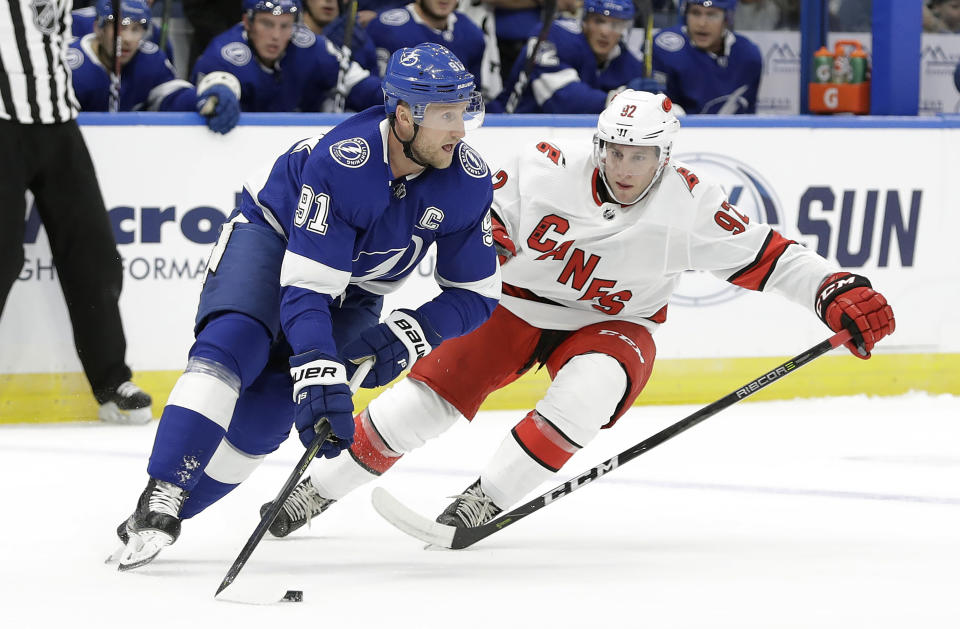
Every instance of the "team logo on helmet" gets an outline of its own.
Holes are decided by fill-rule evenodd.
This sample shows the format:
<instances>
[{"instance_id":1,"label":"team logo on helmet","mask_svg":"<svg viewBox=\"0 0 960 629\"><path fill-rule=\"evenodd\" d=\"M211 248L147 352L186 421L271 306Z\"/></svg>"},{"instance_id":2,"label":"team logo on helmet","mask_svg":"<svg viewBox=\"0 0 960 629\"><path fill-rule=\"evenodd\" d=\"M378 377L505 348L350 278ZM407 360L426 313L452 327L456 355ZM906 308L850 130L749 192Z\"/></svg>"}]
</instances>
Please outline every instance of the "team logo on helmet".
<instances>
[{"instance_id":1,"label":"team logo on helmet","mask_svg":"<svg viewBox=\"0 0 960 629\"><path fill-rule=\"evenodd\" d=\"M417 65L420 60L418 51L414 49L410 49L403 52L400 57L398 62L405 67L412 67Z\"/></svg>"},{"instance_id":2,"label":"team logo on helmet","mask_svg":"<svg viewBox=\"0 0 960 629\"><path fill-rule=\"evenodd\" d=\"M370 154L369 144L362 137L355 137L337 142L329 147L329 151L334 160L347 167L354 168L359 168L366 162Z\"/></svg>"},{"instance_id":3,"label":"team logo on helmet","mask_svg":"<svg viewBox=\"0 0 960 629\"><path fill-rule=\"evenodd\" d=\"M459 146L458 154L461 163L465 171L471 176L475 178L485 178L489 176L489 170L485 162L476 151L462 141Z\"/></svg>"},{"instance_id":4,"label":"team logo on helmet","mask_svg":"<svg viewBox=\"0 0 960 629\"><path fill-rule=\"evenodd\" d=\"M727 194L728 201L751 220L766 223L774 227L786 237L791 238L786 222L783 218L782 207L771 185L753 168L726 155L706 153L694 153L674 156L693 172L719 183ZM671 298L671 302L683 306L704 306L726 302L741 296L745 290L716 278L706 272L688 272L683 275L677 290Z\"/></svg>"},{"instance_id":5,"label":"team logo on helmet","mask_svg":"<svg viewBox=\"0 0 960 629\"><path fill-rule=\"evenodd\" d=\"M411 16L405 8L397 8L380 14L379 18L380 22L388 26L400 26L408 22Z\"/></svg>"},{"instance_id":6,"label":"team logo on helmet","mask_svg":"<svg viewBox=\"0 0 960 629\"><path fill-rule=\"evenodd\" d=\"M685 45L685 41L682 35L671 31L664 31L656 37L655 42L657 46L669 52L676 52L682 49Z\"/></svg>"},{"instance_id":7,"label":"team logo on helmet","mask_svg":"<svg viewBox=\"0 0 960 629\"><path fill-rule=\"evenodd\" d=\"M241 67L249 63L252 57L250 49L247 45L241 42L231 42L222 47L221 52L221 57L228 62L236 66Z\"/></svg>"}]
</instances>

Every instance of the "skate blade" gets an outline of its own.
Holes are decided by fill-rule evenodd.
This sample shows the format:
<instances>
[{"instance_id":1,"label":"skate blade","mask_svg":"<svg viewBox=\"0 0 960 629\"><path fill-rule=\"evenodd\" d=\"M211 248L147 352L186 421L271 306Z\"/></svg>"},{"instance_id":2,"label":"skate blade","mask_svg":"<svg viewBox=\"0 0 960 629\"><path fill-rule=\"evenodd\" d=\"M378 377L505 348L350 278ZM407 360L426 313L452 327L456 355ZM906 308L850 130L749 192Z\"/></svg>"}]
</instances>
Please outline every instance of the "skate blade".
<instances>
[{"instance_id":1,"label":"skate blade","mask_svg":"<svg viewBox=\"0 0 960 629\"><path fill-rule=\"evenodd\" d=\"M110 564L115 563L119 561L125 549L125 545L121 544L105 559L104 564Z\"/></svg>"},{"instance_id":2,"label":"skate blade","mask_svg":"<svg viewBox=\"0 0 960 629\"><path fill-rule=\"evenodd\" d=\"M158 555L161 550L173 543L173 538L168 534L158 531L143 531L132 534L119 559L118 571L125 571L131 570L150 563Z\"/></svg>"}]
</instances>

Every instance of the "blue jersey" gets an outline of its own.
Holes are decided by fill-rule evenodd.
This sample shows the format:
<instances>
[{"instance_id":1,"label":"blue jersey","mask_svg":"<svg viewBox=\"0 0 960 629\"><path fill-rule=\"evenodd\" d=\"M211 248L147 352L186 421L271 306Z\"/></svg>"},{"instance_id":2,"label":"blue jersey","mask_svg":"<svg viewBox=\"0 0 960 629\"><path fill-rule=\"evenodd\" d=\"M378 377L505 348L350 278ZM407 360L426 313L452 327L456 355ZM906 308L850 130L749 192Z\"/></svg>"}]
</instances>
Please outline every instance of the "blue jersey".
<instances>
[{"instance_id":1,"label":"blue jersey","mask_svg":"<svg viewBox=\"0 0 960 629\"><path fill-rule=\"evenodd\" d=\"M366 10L380 13L390 9L402 6L406 3L405 0L358 0L358 11L362 11Z\"/></svg>"},{"instance_id":2,"label":"blue jersey","mask_svg":"<svg viewBox=\"0 0 960 629\"><path fill-rule=\"evenodd\" d=\"M72 21L71 30L72 36L79 39L88 34L93 33L96 20L96 9L93 5L75 10L71 12ZM154 28L152 23L148 24L145 39L159 46L160 42L160 29ZM169 36L164 51L168 58L173 60L173 49Z\"/></svg>"},{"instance_id":3,"label":"blue jersey","mask_svg":"<svg viewBox=\"0 0 960 629\"><path fill-rule=\"evenodd\" d=\"M448 24L445 30L439 31L427 25L414 9L415 4L410 4L403 8L393 9L381 14L367 25L367 32L374 42L382 76L392 53L401 48L414 46L426 42L436 43L444 46L456 55L470 73L474 75L479 90L485 43L483 32L464 14L455 11L448 18Z\"/></svg>"},{"instance_id":4,"label":"blue jersey","mask_svg":"<svg viewBox=\"0 0 960 629\"><path fill-rule=\"evenodd\" d=\"M495 8L495 17L496 35L498 40L521 40L526 39L531 30L540 23L541 9L536 8L513 9Z\"/></svg>"},{"instance_id":5,"label":"blue jersey","mask_svg":"<svg viewBox=\"0 0 960 629\"><path fill-rule=\"evenodd\" d=\"M374 74L379 76L379 70L375 46L366 29L355 23L350 47L352 60L356 61L361 67ZM336 46L342 48L344 44L346 15L340 15L327 25L323 30L323 35Z\"/></svg>"},{"instance_id":6,"label":"blue jersey","mask_svg":"<svg viewBox=\"0 0 960 629\"><path fill-rule=\"evenodd\" d=\"M215 71L224 71L236 76L241 86L240 106L243 112L261 112L320 111L324 101L336 85L339 73L339 49L322 36L318 36L302 25L295 24L292 37L283 55L272 68L267 68L259 62L247 40L245 29L241 23L215 37L197 61L191 78L196 84L205 74ZM348 107L357 110L384 102L379 80L354 62L345 78Z\"/></svg>"},{"instance_id":7,"label":"blue jersey","mask_svg":"<svg viewBox=\"0 0 960 629\"><path fill-rule=\"evenodd\" d=\"M653 68L657 77L662 79L666 85L666 95L690 114L736 114L755 113L758 90L762 72L762 56L757 46L744 37L728 31L724 43L725 55L719 56L693 46L685 32L685 27L676 27L662 30L654 39Z\"/></svg>"},{"instance_id":8,"label":"blue jersey","mask_svg":"<svg viewBox=\"0 0 960 629\"><path fill-rule=\"evenodd\" d=\"M160 49L150 41L140 41L139 49L121 71L119 111L147 110L192 111L196 108L197 96L194 86L185 80L177 79L172 65ZM110 71L105 68L93 50L94 34L89 34L72 42L66 53L66 59L72 73L72 82L76 96L82 111L108 111L110 83Z\"/></svg>"},{"instance_id":9,"label":"blue jersey","mask_svg":"<svg viewBox=\"0 0 960 629\"><path fill-rule=\"evenodd\" d=\"M564 19L555 21L539 50L536 63L514 113L599 114L604 108L610 91L623 86L632 79L643 75L643 63L624 46L619 45L612 50L606 62L600 68L578 21ZM540 29L539 25L534 28L527 46L515 62L503 91L497 99L496 108L501 109L508 101Z\"/></svg>"},{"instance_id":10,"label":"blue jersey","mask_svg":"<svg viewBox=\"0 0 960 629\"><path fill-rule=\"evenodd\" d=\"M470 332L488 317L499 299L500 279L491 232L489 209L493 198L489 169L478 153L461 141L456 147L452 165L444 170L428 169L420 174L393 181L387 158L387 139L390 131L382 105L353 116L322 136L300 141L278 159L265 177L245 184L239 211L252 223L269 226L287 240L281 271L281 326L296 355L316 348L331 356L339 355L331 334L330 305L351 285L375 294L391 293L414 271L431 244L437 243L436 278L443 292L418 310L444 339Z\"/></svg>"}]
</instances>

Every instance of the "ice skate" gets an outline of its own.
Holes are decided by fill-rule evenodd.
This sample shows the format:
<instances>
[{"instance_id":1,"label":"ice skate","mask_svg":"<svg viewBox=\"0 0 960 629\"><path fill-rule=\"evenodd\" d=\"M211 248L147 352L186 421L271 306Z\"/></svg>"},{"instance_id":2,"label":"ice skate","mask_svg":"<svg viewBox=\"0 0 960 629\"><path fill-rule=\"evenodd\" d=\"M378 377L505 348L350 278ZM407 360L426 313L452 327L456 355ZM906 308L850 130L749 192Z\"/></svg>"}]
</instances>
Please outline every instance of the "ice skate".
<instances>
[{"instance_id":1,"label":"ice skate","mask_svg":"<svg viewBox=\"0 0 960 629\"><path fill-rule=\"evenodd\" d=\"M479 479L457 496L451 496L455 499L436 519L437 523L458 528L479 526L491 520L502 511L482 490Z\"/></svg>"},{"instance_id":2,"label":"ice skate","mask_svg":"<svg viewBox=\"0 0 960 629\"><path fill-rule=\"evenodd\" d=\"M309 523L312 518L320 514L336 501L333 499L329 499L319 495L308 477L299 483L287 499L269 528L269 532L275 537L282 538ZM263 505L260 510L261 517L268 511L273 503L272 501Z\"/></svg>"},{"instance_id":3,"label":"ice skate","mask_svg":"<svg viewBox=\"0 0 960 629\"><path fill-rule=\"evenodd\" d=\"M98 414L100 420L109 423L135 425L147 424L152 418L151 406L152 401L149 395L132 382L128 381L119 385L110 395L109 399L100 406Z\"/></svg>"},{"instance_id":4,"label":"ice skate","mask_svg":"<svg viewBox=\"0 0 960 629\"><path fill-rule=\"evenodd\" d=\"M119 557L119 571L130 570L144 565L152 561L163 548L175 542L180 533L181 524L179 514L187 494L182 488L167 482L150 479L146 488L141 495L134 513L118 527L117 535L125 545Z\"/></svg>"}]
</instances>

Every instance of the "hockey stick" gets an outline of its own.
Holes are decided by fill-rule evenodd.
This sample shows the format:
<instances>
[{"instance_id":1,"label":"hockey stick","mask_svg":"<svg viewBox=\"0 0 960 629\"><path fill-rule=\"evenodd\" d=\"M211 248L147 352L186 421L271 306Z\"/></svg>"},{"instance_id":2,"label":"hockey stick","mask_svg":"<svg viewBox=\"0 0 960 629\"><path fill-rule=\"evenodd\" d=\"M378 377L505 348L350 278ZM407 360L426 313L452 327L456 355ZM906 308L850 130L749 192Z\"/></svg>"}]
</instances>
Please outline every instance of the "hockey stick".
<instances>
[{"instance_id":1,"label":"hockey stick","mask_svg":"<svg viewBox=\"0 0 960 629\"><path fill-rule=\"evenodd\" d=\"M169 38L169 34L171 14L171 8L172 0L163 0L164 4L162 15L161 29L159 41L159 47L166 55L166 46ZM173 59L170 59L172 64Z\"/></svg>"},{"instance_id":2,"label":"hockey stick","mask_svg":"<svg viewBox=\"0 0 960 629\"><path fill-rule=\"evenodd\" d=\"M653 39L654 19L652 6L652 2L648 1L646 4L648 9L644 35L644 78L652 78Z\"/></svg>"},{"instance_id":3,"label":"hockey stick","mask_svg":"<svg viewBox=\"0 0 960 629\"><path fill-rule=\"evenodd\" d=\"M347 73L351 64L352 56L351 48L358 6L358 0L352 0L349 4L349 6L344 27L343 56L340 61L340 68L338 74L334 98L334 113L344 113L346 105L346 92L345 81Z\"/></svg>"},{"instance_id":4,"label":"hockey stick","mask_svg":"<svg viewBox=\"0 0 960 629\"><path fill-rule=\"evenodd\" d=\"M119 112L121 80L120 76L122 69L121 63L122 47L121 27L122 25L122 0L113 0L114 18L114 55L113 72L110 77L108 111L114 113Z\"/></svg>"},{"instance_id":5,"label":"hockey stick","mask_svg":"<svg viewBox=\"0 0 960 629\"><path fill-rule=\"evenodd\" d=\"M848 330L842 330L803 353L789 360L723 397L613 457L522 505L478 527L456 527L440 524L412 511L381 487L374 488L372 496L373 504L378 513L402 531L427 543L452 549L466 548L584 486L756 392L849 340L852 336Z\"/></svg>"},{"instance_id":6,"label":"hockey stick","mask_svg":"<svg viewBox=\"0 0 960 629\"><path fill-rule=\"evenodd\" d=\"M290 495L331 431L330 424L323 417L315 428L316 434L272 503L270 509L264 513L258 525L246 543L233 563L216 591L215 597L230 585L235 579L277 516L286 500ZM368 359L359 365L349 383L351 393L355 393L373 364L373 360Z\"/></svg>"},{"instance_id":7,"label":"hockey stick","mask_svg":"<svg viewBox=\"0 0 960 629\"><path fill-rule=\"evenodd\" d=\"M533 48L528 56L513 88L505 107L505 112L512 114L516 109L529 81L530 74L533 72L542 43L546 40L557 13L557 0L544 0L542 11L542 24Z\"/></svg>"}]
</instances>

